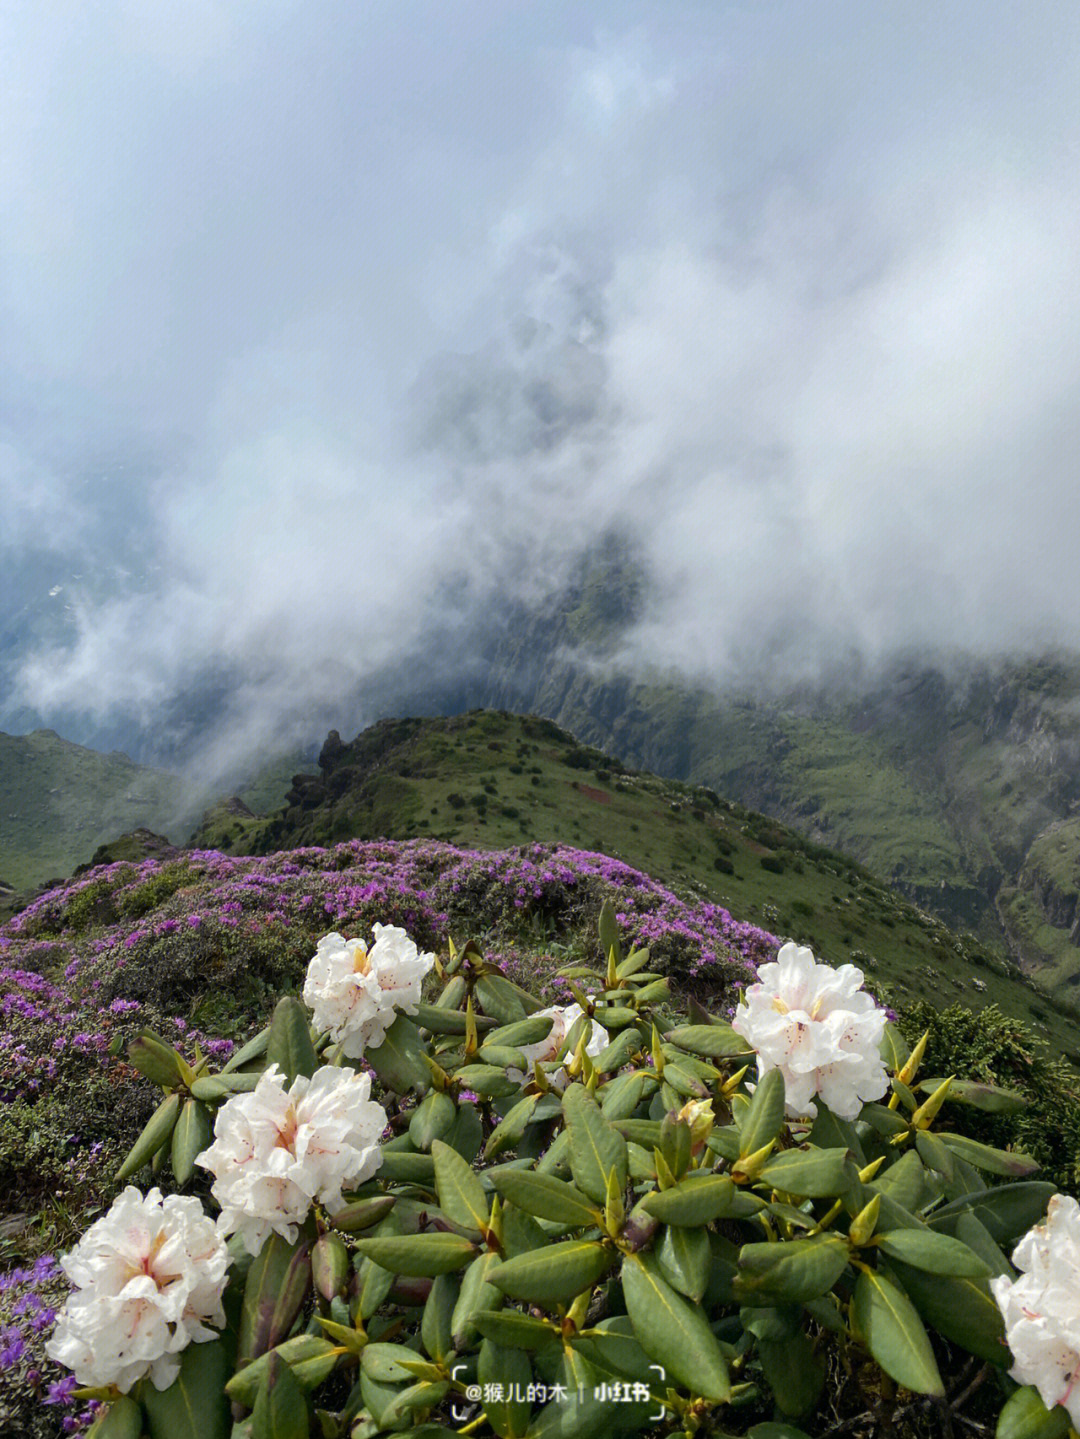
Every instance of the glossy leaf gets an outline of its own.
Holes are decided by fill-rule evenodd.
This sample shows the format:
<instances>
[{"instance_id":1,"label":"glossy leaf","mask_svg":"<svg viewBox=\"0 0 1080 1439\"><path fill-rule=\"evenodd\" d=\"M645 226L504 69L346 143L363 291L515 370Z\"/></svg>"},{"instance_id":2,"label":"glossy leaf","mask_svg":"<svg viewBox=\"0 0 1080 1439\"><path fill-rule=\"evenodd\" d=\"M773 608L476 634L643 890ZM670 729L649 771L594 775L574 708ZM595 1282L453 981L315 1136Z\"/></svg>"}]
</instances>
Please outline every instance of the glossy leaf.
<instances>
[{"instance_id":1,"label":"glossy leaf","mask_svg":"<svg viewBox=\"0 0 1080 1439\"><path fill-rule=\"evenodd\" d=\"M130 1396L120 1396L100 1412L98 1417L86 1434L86 1439L141 1439L143 1432L143 1414L139 1404Z\"/></svg>"},{"instance_id":2,"label":"glossy leaf","mask_svg":"<svg viewBox=\"0 0 1080 1439\"><path fill-rule=\"evenodd\" d=\"M333 1371L339 1350L328 1338L309 1334L300 1334L286 1341L238 1371L225 1385L225 1392L230 1399L249 1409L253 1407L258 1391L265 1383L271 1355L277 1355L293 1369L296 1378L296 1366L305 1365L303 1388L313 1388ZM310 1367L313 1360L324 1365L321 1377L318 1367Z\"/></svg>"},{"instance_id":3,"label":"glossy leaf","mask_svg":"<svg viewBox=\"0 0 1080 1439\"><path fill-rule=\"evenodd\" d=\"M312 1076L319 1063L309 1030L309 1020L307 1012L301 1001L292 996L285 996L278 1002L270 1023L267 1056L268 1065L276 1063L283 1073L285 1086L289 1087L297 1076Z\"/></svg>"},{"instance_id":4,"label":"glossy leaf","mask_svg":"<svg viewBox=\"0 0 1080 1439\"><path fill-rule=\"evenodd\" d=\"M662 1275L672 1287L696 1303L701 1301L708 1283L711 1257L708 1233L703 1227L666 1226L653 1251Z\"/></svg>"},{"instance_id":5,"label":"glossy leaf","mask_svg":"<svg viewBox=\"0 0 1080 1439\"><path fill-rule=\"evenodd\" d=\"M364 1057L385 1087L395 1094L403 1095L415 1088L425 1088L430 1082L429 1073L424 1060L424 1051L416 1026L410 1023L406 1015L399 1013L380 1044L365 1051Z\"/></svg>"},{"instance_id":6,"label":"glossy leaf","mask_svg":"<svg viewBox=\"0 0 1080 1439\"><path fill-rule=\"evenodd\" d=\"M194 1074L177 1050L149 1029L143 1029L138 1036L128 1047L128 1057L131 1064L154 1083L164 1088L173 1088L185 1085L194 1079Z\"/></svg>"},{"instance_id":7,"label":"glossy leaf","mask_svg":"<svg viewBox=\"0 0 1080 1439\"><path fill-rule=\"evenodd\" d=\"M414 1148L422 1152L430 1152L434 1140L442 1139L453 1123L457 1114L457 1106L448 1094L433 1089L421 1101L411 1115L408 1128L409 1137Z\"/></svg>"},{"instance_id":8,"label":"glossy leaf","mask_svg":"<svg viewBox=\"0 0 1080 1439\"><path fill-rule=\"evenodd\" d=\"M802 1197L834 1197L844 1193L857 1178L857 1172L846 1149L832 1148L819 1149L807 1146L781 1151L770 1156L759 1173L758 1180L780 1190Z\"/></svg>"},{"instance_id":9,"label":"glossy leaf","mask_svg":"<svg viewBox=\"0 0 1080 1439\"><path fill-rule=\"evenodd\" d=\"M914 1306L906 1294L881 1274L864 1269L857 1280L852 1305L852 1323L881 1367L896 1381L915 1392L939 1396L944 1394L944 1387L926 1330Z\"/></svg>"},{"instance_id":10,"label":"glossy leaf","mask_svg":"<svg viewBox=\"0 0 1080 1439\"><path fill-rule=\"evenodd\" d=\"M594 1097L581 1084L572 1084L564 1091L563 1108L569 1133L570 1161L571 1170L577 1187L600 1205L606 1199L608 1173L614 1168L618 1189L625 1188L628 1176L626 1139L603 1118Z\"/></svg>"},{"instance_id":11,"label":"glossy leaf","mask_svg":"<svg viewBox=\"0 0 1080 1439\"><path fill-rule=\"evenodd\" d=\"M210 1117L204 1105L193 1098L188 1098L183 1105L172 1132L171 1141L171 1162L176 1185L184 1185L192 1175L196 1157L211 1145L212 1129Z\"/></svg>"},{"instance_id":12,"label":"glossy leaf","mask_svg":"<svg viewBox=\"0 0 1080 1439\"><path fill-rule=\"evenodd\" d=\"M901 1260L919 1269L944 1275L954 1275L977 1278L989 1276L990 1270L966 1244L945 1234L930 1230L903 1229L878 1234L874 1242L888 1257Z\"/></svg>"},{"instance_id":13,"label":"glossy leaf","mask_svg":"<svg viewBox=\"0 0 1080 1439\"><path fill-rule=\"evenodd\" d=\"M501 1385L506 1398L485 1400L484 1411L489 1425L501 1439L522 1439L529 1427L531 1403L525 1396L529 1385L533 1380L532 1368L527 1355L523 1350L500 1346L485 1338L480 1346L477 1374L480 1385Z\"/></svg>"},{"instance_id":14,"label":"glossy leaf","mask_svg":"<svg viewBox=\"0 0 1080 1439\"><path fill-rule=\"evenodd\" d=\"M490 1271L490 1282L510 1298L548 1306L558 1303L567 1303L583 1290L590 1288L610 1267L614 1257L610 1249L597 1242L574 1239L553 1244L538 1252L522 1254L505 1261Z\"/></svg>"},{"instance_id":15,"label":"glossy leaf","mask_svg":"<svg viewBox=\"0 0 1080 1439\"><path fill-rule=\"evenodd\" d=\"M779 1136L784 1123L785 1095L784 1080L781 1070L773 1068L759 1079L749 1105L739 1123L740 1157L744 1158L757 1152Z\"/></svg>"},{"instance_id":16,"label":"glossy leaf","mask_svg":"<svg viewBox=\"0 0 1080 1439\"><path fill-rule=\"evenodd\" d=\"M839 1235L824 1234L816 1237L782 1242L743 1244L739 1254L736 1291L745 1302L756 1303L765 1296L790 1302L805 1302L826 1293L840 1277L848 1263L848 1245Z\"/></svg>"},{"instance_id":17,"label":"glossy leaf","mask_svg":"<svg viewBox=\"0 0 1080 1439\"><path fill-rule=\"evenodd\" d=\"M136 1173L154 1158L170 1140L175 1125L178 1119L182 1103L182 1095L174 1092L163 1099L146 1125L115 1175L117 1181L125 1179Z\"/></svg>"},{"instance_id":18,"label":"glossy leaf","mask_svg":"<svg viewBox=\"0 0 1080 1439\"><path fill-rule=\"evenodd\" d=\"M1055 1192L1055 1185L1045 1181L1020 1181L962 1195L936 1210L930 1221L933 1225L949 1214L964 1211L972 1212L988 1230L997 1243L1009 1249L1030 1228L1045 1217L1049 1200Z\"/></svg>"},{"instance_id":19,"label":"glossy leaf","mask_svg":"<svg viewBox=\"0 0 1080 1439\"><path fill-rule=\"evenodd\" d=\"M436 1276L424 1308L421 1323L421 1337L425 1350L436 1361L449 1365L453 1350L452 1327L452 1317L460 1291L459 1281L453 1273Z\"/></svg>"},{"instance_id":20,"label":"glossy leaf","mask_svg":"<svg viewBox=\"0 0 1080 1439\"><path fill-rule=\"evenodd\" d=\"M719 1023L710 1025L694 1025L680 1026L668 1031L664 1037L666 1042L705 1058L748 1056L754 1053L745 1039L734 1031L729 1024Z\"/></svg>"},{"instance_id":21,"label":"glossy leaf","mask_svg":"<svg viewBox=\"0 0 1080 1439\"><path fill-rule=\"evenodd\" d=\"M251 1063L265 1055L269 1040L269 1025L261 1031L232 1054L221 1070L220 1074L229 1074Z\"/></svg>"},{"instance_id":22,"label":"glossy leaf","mask_svg":"<svg viewBox=\"0 0 1080 1439\"><path fill-rule=\"evenodd\" d=\"M808 1335L799 1328L794 1335L781 1341L760 1340L757 1349L765 1377L778 1407L785 1414L797 1419L807 1414L817 1402L825 1385L825 1372Z\"/></svg>"},{"instance_id":23,"label":"glossy leaf","mask_svg":"<svg viewBox=\"0 0 1080 1439\"><path fill-rule=\"evenodd\" d=\"M435 1168L435 1179L441 1207L448 1218L460 1226L482 1232L486 1230L490 1207L477 1174L453 1148L436 1139L431 1147Z\"/></svg>"},{"instance_id":24,"label":"glossy leaf","mask_svg":"<svg viewBox=\"0 0 1080 1439\"><path fill-rule=\"evenodd\" d=\"M982 1144L963 1135L949 1132L939 1132L938 1138L963 1160L977 1169L996 1174L1017 1178L1022 1178L1036 1171L1039 1167L1038 1162L1029 1156L1019 1152L998 1150Z\"/></svg>"},{"instance_id":25,"label":"glossy leaf","mask_svg":"<svg viewBox=\"0 0 1080 1439\"><path fill-rule=\"evenodd\" d=\"M991 1113L1002 1113L1007 1114L1020 1112L1028 1106L1029 1100L1021 1093L987 1084L954 1079L950 1086L947 1097L949 1101L955 1101ZM921 1081L916 1088L930 1094L943 1082L941 1078L929 1078Z\"/></svg>"},{"instance_id":26,"label":"glossy leaf","mask_svg":"<svg viewBox=\"0 0 1080 1439\"><path fill-rule=\"evenodd\" d=\"M349 1234L361 1231L377 1223L388 1214L396 1202L396 1197L391 1195L376 1195L369 1198L359 1200L345 1206L330 1216L329 1221L334 1228Z\"/></svg>"},{"instance_id":27,"label":"glossy leaf","mask_svg":"<svg viewBox=\"0 0 1080 1439\"><path fill-rule=\"evenodd\" d=\"M504 1294L490 1282L490 1273L503 1262L495 1252L484 1252L478 1256L466 1270L462 1278L460 1293L452 1314L452 1334L455 1347L460 1350L473 1341L477 1333L474 1317L477 1313L498 1310L504 1302Z\"/></svg>"},{"instance_id":28,"label":"glossy leaf","mask_svg":"<svg viewBox=\"0 0 1080 1439\"><path fill-rule=\"evenodd\" d=\"M1034 1387L1021 1387L1012 1394L1001 1410L994 1439L1064 1439L1071 1429L1068 1411L1060 1403L1048 1410Z\"/></svg>"},{"instance_id":29,"label":"glossy leaf","mask_svg":"<svg viewBox=\"0 0 1080 1439\"><path fill-rule=\"evenodd\" d=\"M716 1219L728 1217L732 1214L737 1189L729 1176L711 1173L687 1176L672 1188L647 1194L641 1203L644 1210L663 1223L690 1226L704 1225Z\"/></svg>"},{"instance_id":30,"label":"glossy leaf","mask_svg":"<svg viewBox=\"0 0 1080 1439\"><path fill-rule=\"evenodd\" d=\"M466 1237L447 1232L369 1238L356 1241L356 1249L375 1263L394 1274L409 1276L425 1276L432 1277L464 1267L477 1252L475 1244Z\"/></svg>"},{"instance_id":31,"label":"glossy leaf","mask_svg":"<svg viewBox=\"0 0 1080 1439\"><path fill-rule=\"evenodd\" d=\"M303 1236L290 1246L279 1234L272 1233L264 1243L248 1271L241 1308L238 1341L238 1363L250 1361L277 1345L286 1337L306 1297L311 1279L310 1242Z\"/></svg>"},{"instance_id":32,"label":"glossy leaf","mask_svg":"<svg viewBox=\"0 0 1080 1439\"><path fill-rule=\"evenodd\" d=\"M723 1403L730 1397L730 1379L722 1351L703 1314L675 1291L662 1276L653 1255L642 1253L626 1256L622 1268L623 1293L635 1335L645 1352L666 1370L668 1377L694 1394Z\"/></svg>"},{"instance_id":33,"label":"glossy leaf","mask_svg":"<svg viewBox=\"0 0 1080 1439\"><path fill-rule=\"evenodd\" d=\"M227 1073L223 1072L217 1075L200 1076L189 1086L192 1097L206 1103L219 1103L235 1094L250 1092L255 1089L261 1076L261 1072Z\"/></svg>"},{"instance_id":34,"label":"glossy leaf","mask_svg":"<svg viewBox=\"0 0 1080 1439\"><path fill-rule=\"evenodd\" d=\"M891 1268L924 1319L943 1335L970 1352L1005 1368L1010 1367L1013 1361L1005 1340L1005 1332L1001 1313L990 1292L987 1281L961 1277L929 1274L899 1261L892 1261Z\"/></svg>"},{"instance_id":35,"label":"glossy leaf","mask_svg":"<svg viewBox=\"0 0 1080 1439\"><path fill-rule=\"evenodd\" d=\"M151 1439L228 1439L231 1427L230 1409L225 1394L225 1382L229 1371L228 1348L224 1339L188 1345L181 1355L179 1373L168 1388L159 1391L150 1383L143 1384L141 1396Z\"/></svg>"},{"instance_id":36,"label":"glossy leaf","mask_svg":"<svg viewBox=\"0 0 1080 1439\"><path fill-rule=\"evenodd\" d=\"M309 1439L309 1418L307 1405L303 1392L293 1376L287 1363L275 1352L269 1356L265 1383L259 1389L251 1416L252 1439Z\"/></svg>"},{"instance_id":37,"label":"glossy leaf","mask_svg":"<svg viewBox=\"0 0 1080 1439\"><path fill-rule=\"evenodd\" d=\"M501 1346L526 1350L534 1350L546 1347L560 1338L560 1331L555 1324L512 1310L497 1311L481 1311L474 1315L474 1322L481 1335Z\"/></svg>"},{"instance_id":38,"label":"glossy leaf","mask_svg":"<svg viewBox=\"0 0 1080 1439\"><path fill-rule=\"evenodd\" d=\"M316 1291L328 1302L336 1295L343 1294L351 1275L350 1256L340 1235L329 1230L318 1238L312 1250L312 1277Z\"/></svg>"},{"instance_id":39,"label":"glossy leaf","mask_svg":"<svg viewBox=\"0 0 1080 1439\"><path fill-rule=\"evenodd\" d=\"M535 1108L541 1097L538 1093L533 1093L525 1096L510 1108L492 1132L485 1146L485 1157L493 1157L505 1148L515 1146L521 1139L531 1119Z\"/></svg>"},{"instance_id":40,"label":"glossy leaf","mask_svg":"<svg viewBox=\"0 0 1080 1439\"><path fill-rule=\"evenodd\" d=\"M599 1223L599 1207L572 1185L556 1178L528 1170L502 1170L492 1174L492 1182L497 1193L529 1214L575 1227L591 1226Z\"/></svg>"}]
</instances>

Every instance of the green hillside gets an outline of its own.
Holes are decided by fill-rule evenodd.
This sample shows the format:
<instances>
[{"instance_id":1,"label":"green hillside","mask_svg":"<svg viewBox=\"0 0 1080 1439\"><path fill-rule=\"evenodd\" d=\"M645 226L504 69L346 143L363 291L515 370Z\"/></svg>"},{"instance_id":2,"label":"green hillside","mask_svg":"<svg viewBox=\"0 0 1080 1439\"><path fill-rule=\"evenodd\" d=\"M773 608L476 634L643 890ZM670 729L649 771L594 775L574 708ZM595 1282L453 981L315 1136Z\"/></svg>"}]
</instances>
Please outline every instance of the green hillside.
<instances>
[{"instance_id":1,"label":"green hillside","mask_svg":"<svg viewBox=\"0 0 1080 1439\"><path fill-rule=\"evenodd\" d=\"M333 732L320 754L320 774L295 775L285 808L271 818L244 815L236 806L219 805L190 840L191 846L236 854L259 854L357 839L430 837L468 848L501 849L530 842L560 842L609 854L670 884L676 891L714 901L742 919L810 945L832 963L854 962L899 1002L925 998L940 1007L959 1000L977 1011L990 1003L1034 1026L1058 1050L1080 1058L1078 1023L994 951L970 934L958 935L847 858L704 788L630 769L543 719L476 710L452 718L384 720L346 744Z\"/></svg>"},{"instance_id":2,"label":"green hillside","mask_svg":"<svg viewBox=\"0 0 1080 1439\"><path fill-rule=\"evenodd\" d=\"M1080 872L1080 831L1070 823L1080 807L1080 657L1066 654L980 664L958 659L948 670L913 661L882 673L768 694L711 691L670 673L627 672L618 665L621 646L642 607L642 582L629 547L610 542L598 549L574 584L541 612L516 612L492 647L483 704L543 714L584 739L640 767L704 786L792 826L813 841L852 855L906 896L1059 988L1080 985L1080 950L1070 895Z\"/></svg>"},{"instance_id":3,"label":"green hillside","mask_svg":"<svg viewBox=\"0 0 1080 1439\"><path fill-rule=\"evenodd\" d=\"M0 733L0 881L17 892L39 885L51 877L69 875L78 864L88 861L97 846L138 825L180 839L196 813L190 788L178 775L140 765L119 752L105 754L65 741L51 730L41 729L22 737Z\"/></svg>"}]
</instances>

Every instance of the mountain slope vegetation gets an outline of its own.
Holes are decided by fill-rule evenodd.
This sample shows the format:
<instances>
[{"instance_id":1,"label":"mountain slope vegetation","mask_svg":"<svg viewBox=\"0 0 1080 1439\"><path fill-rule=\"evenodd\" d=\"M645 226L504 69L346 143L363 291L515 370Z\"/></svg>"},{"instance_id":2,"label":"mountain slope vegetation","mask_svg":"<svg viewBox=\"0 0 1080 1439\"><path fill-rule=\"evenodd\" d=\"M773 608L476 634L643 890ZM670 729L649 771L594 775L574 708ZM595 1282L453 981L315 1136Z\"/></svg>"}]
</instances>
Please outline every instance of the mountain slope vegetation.
<instances>
[{"instance_id":1,"label":"mountain slope vegetation","mask_svg":"<svg viewBox=\"0 0 1080 1439\"><path fill-rule=\"evenodd\" d=\"M990 1004L1036 1028L1060 1052L1080 1057L1080 1036L1075 1018L995 951L971 934L957 934L850 859L703 787L634 770L541 718L486 710L448 718L383 720L346 744L332 731L319 757L320 773L296 775L284 808L272 817L246 815L225 803L216 806L190 840L191 847L235 854L259 854L359 840L430 838L469 848L502 849L533 842L562 843L616 857L687 895L709 898L739 918L811 946L832 963L855 962L897 1003L927 998L940 1008L957 999L978 1011Z\"/></svg>"}]
</instances>

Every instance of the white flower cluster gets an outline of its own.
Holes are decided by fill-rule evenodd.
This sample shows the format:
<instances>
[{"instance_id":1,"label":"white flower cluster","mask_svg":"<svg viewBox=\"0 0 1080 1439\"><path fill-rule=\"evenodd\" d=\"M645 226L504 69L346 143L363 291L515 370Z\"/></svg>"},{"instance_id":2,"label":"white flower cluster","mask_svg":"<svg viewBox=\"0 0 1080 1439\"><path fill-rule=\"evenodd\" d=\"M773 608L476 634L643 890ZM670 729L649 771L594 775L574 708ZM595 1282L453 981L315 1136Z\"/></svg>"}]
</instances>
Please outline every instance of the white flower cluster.
<instances>
[{"instance_id":1,"label":"white flower cluster","mask_svg":"<svg viewBox=\"0 0 1080 1439\"><path fill-rule=\"evenodd\" d=\"M888 1089L888 1077L879 1049L887 1015L862 988L864 974L851 964L835 969L815 962L811 949L788 943L781 948L775 962L760 966L758 981L747 989L731 1025L757 1051L759 1077L778 1067L784 1076L788 1117L816 1116L815 1095L819 1097L837 1117L850 1120L857 1118L864 1101L880 1099Z\"/></svg>"},{"instance_id":2,"label":"white flower cluster","mask_svg":"<svg viewBox=\"0 0 1080 1439\"><path fill-rule=\"evenodd\" d=\"M256 1254L272 1230L291 1243L315 1200L333 1209L343 1206L342 1185L362 1183L373 1175L383 1159L377 1143L387 1124L386 1110L370 1099L371 1076L346 1068L323 1066L310 1078L298 1076L287 1091L276 1064L265 1069L254 1091L233 1096L216 1113L214 1142L195 1162L215 1175L212 1193L222 1210L217 1225L223 1234L238 1232L249 1253Z\"/></svg>"},{"instance_id":3,"label":"white flower cluster","mask_svg":"<svg viewBox=\"0 0 1080 1439\"><path fill-rule=\"evenodd\" d=\"M566 1006L553 1006L537 1011L531 1018L552 1017L553 1023L550 1032L544 1039L533 1044L516 1046L526 1059L530 1074L534 1063L553 1060L570 1030L584 1012L577 1003ZM609 1043L609 1035L594 1018L591 1022L591 1032L586 1044L586 1053L594 1059ZM548 1076L548 1080L557 1088L564 1086L569 1078L563 1067ZM510 1067L507 1071L508 1077L520 1083L529 1076L516 1068Z\"/></svg>"},{"instance_id":4,"label":"white flower cluster","mask_svg":"<svg viewBox=\"0 0 1080 1439\"><path fill-rule=\"evenodd\" d=\"M312 1011L317 1028L329 1031L333 1040L341 1044L345 1056L359 1059L366 1049L381 1044L399 1009L412 1014L421 996L421 982L434 964L434 954L419 954L416 945L401 928L375 923L373 929L375 940L369 950L360 939L345 939L335 931L321 938L308 968L302 1000Z\"/></svg>"},{"instance_id":5,"label":"white flower cluster","mask_svg":"<svg viewBox=\"0 0 1080 1439\"><path fill-rule=\"evenodd\" d=\"M229 1258L222 1235L195 1197L163 1196L155 1187L144 1198L134 1186L127 1186L104 1217L98 1219L60 1264L76 1288L66 1301L45 1349L50 1358L72 1369L80 1384L94 1386L116 1385L124 1394L147 1373L158 1390L168 1387L179 1371L179 1354L189 1343L215 1339L218 1334L205 1324L225 1325L222 1297Z\"/></svg>"},{"instance_id":6,"label":"white flower cluster","mask_svg":"<svg viewBox=\"0 0 1080 1439\"><path fill-rule=\"evenodd\" d=\"M1005 1323L1007 1341L1015 1363L1009 1375L1021 1385L1034 1385L1046 1407L1064 1406L1074 1428L1080 1427L1080 1206L1074 1198L1058 1194L1051 1197L1045 1222L1032 1228L1019 1242L1012 1255L1013 1264L1022 1272L1015 1281L1004 1275L990 1280L990 1286Z\"/></svg>"}]
</instances>

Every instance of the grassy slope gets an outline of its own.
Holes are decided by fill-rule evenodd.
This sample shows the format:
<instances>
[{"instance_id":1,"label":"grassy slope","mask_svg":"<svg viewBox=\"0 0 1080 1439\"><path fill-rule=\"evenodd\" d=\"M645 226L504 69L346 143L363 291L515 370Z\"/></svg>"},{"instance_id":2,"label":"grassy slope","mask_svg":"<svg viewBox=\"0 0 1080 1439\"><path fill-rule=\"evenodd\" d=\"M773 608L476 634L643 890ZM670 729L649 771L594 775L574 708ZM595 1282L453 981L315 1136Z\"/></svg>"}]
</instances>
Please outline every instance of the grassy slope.
<instances>
[{"instance_id":1,"label":"grassy slope","mask_svg":"<svg viewBox=\"0 0 1080 1439\"><path fill-rule=\"evenodd\" d=\"M95 847L138 824L181 838L190 819L190 791L177 775L141 766L120 753L103 754L66 741L47 729L23 736L0 735L0 880L21 892L51 877L69 874L75 866L89 859Z\"/></svg>"},{"instance_id":2,"label":"grassy slope","mask_svg":"<svg viewBox=\"0 0 1080 1439\"><path fill-rule=\"evenodd\" d=\"M321 777L293 791L293 803L274 819L218 814L192 838L193 845L240 854L359 838L431 836L469 847L500 848L532 841L558 841L611 854L683 891L720 902L736 916L810 945L831 963L856 962L900 1000L925 998L943 1006L957 999L977 1010L989 1002L1037 1027L1060 1053L1080 1050L1077 1022L1055 1007L997 955L970 935L959 937L856 864L802 838L796 832L697 786L621 770L618 764L546 721L483 710L450 719L383 721L340 750Z\"/></svg>"}]
</instances>

